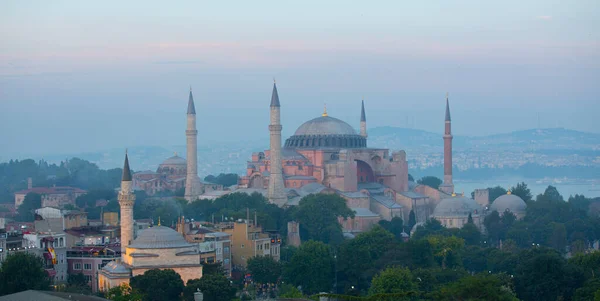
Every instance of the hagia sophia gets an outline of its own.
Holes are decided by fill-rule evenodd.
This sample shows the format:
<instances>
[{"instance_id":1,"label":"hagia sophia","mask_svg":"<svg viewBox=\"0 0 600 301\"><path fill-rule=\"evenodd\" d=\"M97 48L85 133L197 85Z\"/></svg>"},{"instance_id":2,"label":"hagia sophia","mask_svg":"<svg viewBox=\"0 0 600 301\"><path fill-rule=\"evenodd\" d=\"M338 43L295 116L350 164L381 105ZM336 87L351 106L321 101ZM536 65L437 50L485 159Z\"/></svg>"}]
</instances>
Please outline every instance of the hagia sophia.
<instances>
[{"instance_id":1,"label":"hagia sophia","mask_svg":"<svg viewBox=\"0 0 600 301\"><path fill-rule=\"evenodd\" d=\"M412 210L417 220L420 224L432 217L438 219L447 227L461 227L467 220L469 213L480 228L486 211L497 210L501 213L509 209L520 218L524 213L525 203L512 194L503 196L489 208L488 191L477 191L474 199L455 194L452 173L452 138L450 106L447 94L444 119L444 169L443 182L437 189L408 180L407 153L402 150L392 150L368 146L367 121L364 99L360 106L360 118L357 131L351 124L331 116L325 108L320 116L310 119L299 126L291 137L282 142L281 132L283 125L280 114L285 105L280 100L276 83L274 82L270 102L270 123L268 127L270 138L270 148L260 152L253 153L246 167L246 174L241 177L238 185L227 191L221 186L201 181L197 173L197 147L196 106L190 89L187 106L187 124L186 135L188 160L176 155L162 162L157 171L144 171L133 174L133 189L144 189L150 194L164 190L185 189L185 198L190 201L200 198L208 198L211 191L218 190L221 195L232 192L260 193L279 206L296 206L301 198L312 193L335 193L346 199L348 206L356 212L354 220L342 222L345 233L352 234L365 231L373 224L382 219L388 220L397 216L407 221Z\"/></svg>"},{"instance_id":2,"label":"hagia sophia","mask_svg":"<svg viewBox=\"0 0 600 301\"><path fill-rule=\"evenodd\" d=\"M354 219L340 220L345 237L351 238L358 233L366 231L381 220L389 220L397 216L408 221L410 212L414 212L417 223L411 232L430 218L435 218L444 226L450 228L461 228L471 218L479 230L484 230L483 219L490 212L497 211L501 215L511 211L519 219L525 215L526 205L522 199L509 193L499 197L490 205L488 189L476 190L474 199L455 194L452 173L452 144L451 121L449 101L446 96L444 146L444 171L443 182L438 189L409 181L406 154L403 150L392 152L388 149L368 147L367 123L364 100L361 105L359 133L350 124L328 115L326 108L321 115L302 124L285 142L282 148L281 137L282 124L280 117L281 103L274 83L270 105L270 148L262 152L254 153L247 165L247 171L235 188L224 192L262 193L272 203L282 207L297 205L302 197L316 193L337 194L346 200L347 204L355 213ZM181 233L171 228L159 225L140 231L135 238L133 215L135 199L134 190L146 190L151 194L164 190L185 189L185 198L189 201L203 198L209 190L224 190L219 187L201 181L197 173L197 136L195 103L190 89L187 111L187 127L186 131L188 161L176 155L164 161L156 172L142 171L132 175L126 153L120 191L118 195L121 220L121 258L106 265L98 274L98 284L102 291L129 282L130 277L142 274L151 269L174 269L185 281L202 277L202 265L199 259L200 250L197 245L187 241ZM289 244L299 244L298 224L291 221L288 225L288 234Z\"/></svg>"}]
</instances>

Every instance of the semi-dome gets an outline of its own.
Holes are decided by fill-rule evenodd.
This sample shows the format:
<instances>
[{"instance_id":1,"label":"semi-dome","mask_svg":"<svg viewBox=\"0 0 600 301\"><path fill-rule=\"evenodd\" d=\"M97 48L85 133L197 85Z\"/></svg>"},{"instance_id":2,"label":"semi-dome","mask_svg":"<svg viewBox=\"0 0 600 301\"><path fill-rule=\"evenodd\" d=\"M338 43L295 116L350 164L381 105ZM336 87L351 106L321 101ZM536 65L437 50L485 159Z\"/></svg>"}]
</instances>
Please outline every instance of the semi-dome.
<instances>
[{"instance_id":1,"label":"semi-dome","mask_svg":"<svg viewBox=\"0 0 600 301\"><path fill-rule=\"evenodd\" d=\"M366 137L361 136L356 132L354 128L347 123L337 118L331 117L324 113L323 116L315 118L304 123L295 131L294 135L287 139L285 143L285 147L300 148L318 148L322 147L345 148L355 148L366 147Z\"/></svg>"},{"instance_id":2,"label":"semi-dome","mask_svg":"<svg viewBox=\"0 0 600 301\"><path fill-rule=\"evenodd\" d=\"M193 247L187 242L180 233L170 228L162 226L156 226L149 228L140 231L137 238L129 245L130 248L141 249L154 249L177 248Z\"/></svg>"},{"instance_id":3,"label":"semi-dome","mask_svg":"<svg viewBox=\"0 0 600 301\"><path fill-rule=\"evenodd\" d=\"M463 196L455 196L453 197L445 198L435 207L433 215L435 217L465 217L470 214L474 215L480 213L481 207L473 199L467 198Z\"/></svg>"},{"instance_id":4,"label":"semi-dome","mask_svg":"<svg viewBox=\"0 0 600 301\"><path fill-rule=\"evenodd\" d=\"M167 165L174 166L186 166L187 164L186 160L184 158L180 157L176 154L175 155L163 161L160 165L163 166Z\"/></svg>"},{"instance_id":5,"label":"semi-dome","mask_svg":"<svg viewBox=\"0 0 600 301\"><path fill-rule=\"evenodd\" d=\"M296 131L294 135L357 135L356 131L347 123L339 119L333 117L327 116L321 116L308 121L302 124Z\"/></svg>"},{"instance_id":6,"label":"semi-dome","mask_svg":"<svg viewBox=\"0 0 600 301\"><path fill-rule=\"evenodd\" d=\"M527 206L525 202L518 196L513 194L504 194L495 199L490 207L490 210L495 211L501 214L508 210L515 214L525 214Z\"/></svg>"}]
</instances>

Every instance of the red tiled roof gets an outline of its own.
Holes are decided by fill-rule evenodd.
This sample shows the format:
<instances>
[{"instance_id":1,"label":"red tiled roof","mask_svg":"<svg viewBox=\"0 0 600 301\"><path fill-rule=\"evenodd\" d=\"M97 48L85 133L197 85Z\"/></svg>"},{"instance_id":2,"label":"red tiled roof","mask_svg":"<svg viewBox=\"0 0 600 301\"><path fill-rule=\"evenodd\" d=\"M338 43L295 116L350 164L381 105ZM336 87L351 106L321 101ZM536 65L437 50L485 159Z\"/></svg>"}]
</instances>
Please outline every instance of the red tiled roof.
<instances>
[{"instance_id":1,"label":"red tiled roof","mask_svg":"<svg viewBox=\"0 0 600 301\"><path fill-rule=\"evenodd\" d=\"M59 186L57 187L35 187L31 189L28 189L15 192L15 194L26 194L30 193L45 194L54 194L77 193L86 193L86 191L78 188L65 186Z\"/></svg>"}]
</instances>

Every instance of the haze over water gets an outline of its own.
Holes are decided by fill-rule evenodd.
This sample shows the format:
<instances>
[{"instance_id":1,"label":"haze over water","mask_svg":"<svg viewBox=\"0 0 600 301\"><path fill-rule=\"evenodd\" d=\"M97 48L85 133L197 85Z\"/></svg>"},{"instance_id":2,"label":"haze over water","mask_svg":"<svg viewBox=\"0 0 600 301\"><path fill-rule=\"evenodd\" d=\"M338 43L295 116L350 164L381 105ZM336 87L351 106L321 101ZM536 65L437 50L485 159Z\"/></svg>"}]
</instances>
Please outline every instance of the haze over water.
<instances>
[{"instance_id":1,"label":"haze over water","mask_svg":"<svg viewBox=\"0 0 600 301\"><path fill-rule=\"evenodd\" d=\"M369 127L384 126L409 126L436 132L442 131L444 93L450 92L454 134L479 135L529 128L559 126L598 133L595 120L599 112L600 44L600 17L598 1L507 1L489 4L478 1L411 3L388 1L375 3L338 1L290 3L276 1L223 3L184 1L171 4L155 1L137 1L102 3L63 1L7 1L0 4L0 126L5 130L0 132L4 154L35 153L69 153L146 145L182 145L187 91L192 84L196 99L201 143L266 138L271 81L276 77L280 91L284 136L289 136L300 123L319 115L325 102L331 115L358 124L360 99L365 97Z\"/></svg>"}]
</instances>

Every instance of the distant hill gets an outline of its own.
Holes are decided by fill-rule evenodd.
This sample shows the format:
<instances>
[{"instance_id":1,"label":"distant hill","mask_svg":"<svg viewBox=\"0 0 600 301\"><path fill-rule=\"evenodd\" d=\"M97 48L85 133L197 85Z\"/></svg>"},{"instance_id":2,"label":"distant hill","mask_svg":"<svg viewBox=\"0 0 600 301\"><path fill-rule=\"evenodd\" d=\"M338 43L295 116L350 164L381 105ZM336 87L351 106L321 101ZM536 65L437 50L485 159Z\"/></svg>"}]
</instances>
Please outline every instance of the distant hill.
<instances>
[{"instance_id":1,"label":"distant hill","mask_svg":"<svg viewBox=\"0 0 600 301\"><path fill-rule=\"evenodd\" d=\"M453 146L455 150L461 150L486 151L490 150L501 151L510 150L515 151L522 150L526 151L545 150L551 151L562 150L575 150L600 151L600 134L582 132L561 128L551 128L547 129L533 129L486 136L466 136L454 135ZM373 147L383 147L393 149L421 149L437 152L443 149L442 134L415 129L391 127L378 127L369 130L369 145Z\"/></svg>"}]
</instances>

